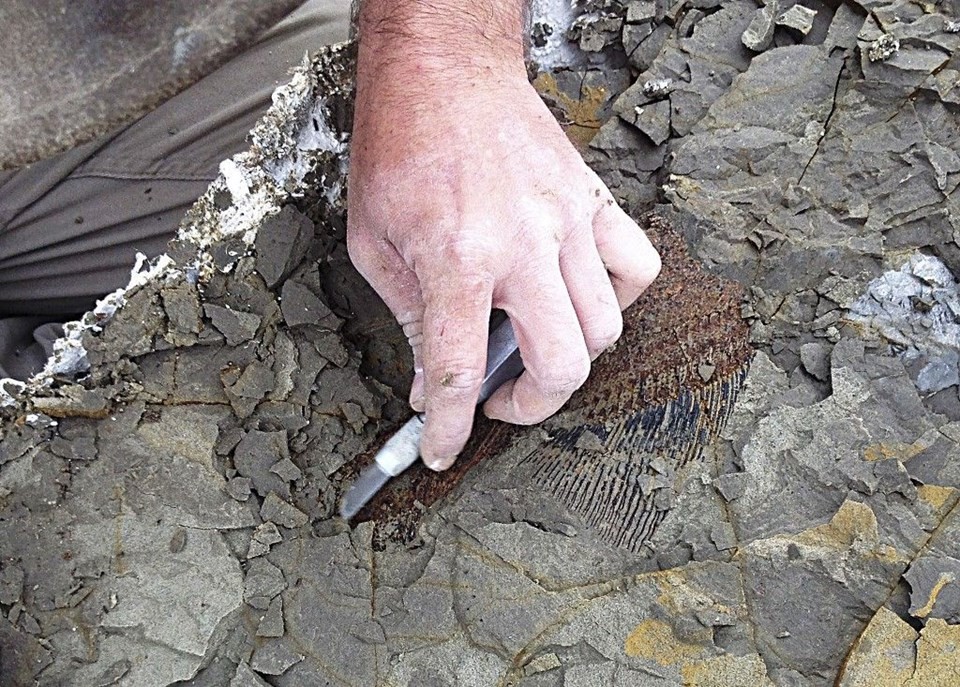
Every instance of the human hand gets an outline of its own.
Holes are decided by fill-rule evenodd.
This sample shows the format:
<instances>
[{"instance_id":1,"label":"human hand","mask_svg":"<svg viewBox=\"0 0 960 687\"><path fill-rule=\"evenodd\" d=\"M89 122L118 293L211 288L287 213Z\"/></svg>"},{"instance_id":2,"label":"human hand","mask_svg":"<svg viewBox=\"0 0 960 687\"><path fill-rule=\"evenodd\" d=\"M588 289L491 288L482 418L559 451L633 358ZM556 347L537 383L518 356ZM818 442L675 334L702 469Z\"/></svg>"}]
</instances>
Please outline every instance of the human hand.
<instances>
[{"instance_id":1,"label":"human hand","mask_svg":"<svg viewBox=\"0 0 960 687\"><path fill-rule=\"evenodd\" d=\"M621 310L633 302L660 272L659 256L638 226L620 209L600 179L585 164L527 80L521 52L509 41L485 36L478 49L456 58L427 39L412 46L409 31L366 32L362 16L358 82L348 195L348 247L352 261L400 321L414 351L415 372L410 405L427 415L420 448L424 460L433 470L449 468L469 436L485 365L489 313L493 307L505 310L512 321L526 369L518 379L501 387L483 407L489 417L519 424L536 424L556 412L588 377L591 360L616 341L622 330ZM385 27L382 19L366 26Z\"/></svg>"}]
</instances>

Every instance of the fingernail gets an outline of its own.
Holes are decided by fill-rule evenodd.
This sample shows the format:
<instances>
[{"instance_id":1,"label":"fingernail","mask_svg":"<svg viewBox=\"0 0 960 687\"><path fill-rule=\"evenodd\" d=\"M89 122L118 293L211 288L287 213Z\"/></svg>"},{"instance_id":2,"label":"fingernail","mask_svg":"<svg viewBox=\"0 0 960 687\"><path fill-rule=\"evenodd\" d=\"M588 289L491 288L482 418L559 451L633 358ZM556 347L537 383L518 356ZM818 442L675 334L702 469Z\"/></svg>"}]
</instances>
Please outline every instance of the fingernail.
<instances>
[{"instance_id":1,"label":"fingernail","mask_svg":"<svg viewBox=\"0 0 960 687\"><path fill-rule=\"evenodd\" d=\"M410 406L417 412L424 412L425 408L425 392L423 376L421 371L417 371L411 386L410 395Z\"/></svg>"},{"instance_id":2,"label":"fingernail","mask_svg":"<svg viewBox=\"0 0 960 687\"><path fill-rule=\"evenodd\" d=\"M428 467L432 470L439 472L445 471L452 465L456 458L451 458L449 459L434 459L427 463Z\"/></svg>"}]
</instances>

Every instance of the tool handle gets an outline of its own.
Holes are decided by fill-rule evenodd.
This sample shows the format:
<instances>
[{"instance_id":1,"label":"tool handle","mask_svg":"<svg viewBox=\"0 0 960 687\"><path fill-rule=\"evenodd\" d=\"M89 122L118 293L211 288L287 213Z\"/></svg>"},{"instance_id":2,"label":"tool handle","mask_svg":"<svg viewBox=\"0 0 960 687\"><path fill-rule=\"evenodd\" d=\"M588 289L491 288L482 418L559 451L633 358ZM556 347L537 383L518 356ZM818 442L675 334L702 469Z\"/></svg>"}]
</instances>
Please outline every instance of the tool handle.
<instances>
[{"instance_id":1,"label":"tool handle","mask_svg":"<svg viewBox=\"0 0 960 687\"><path fill-rule=\"evenodd\" d=\"M504 383L518 376L523 370L523 365L513 329L508 318L490 334L488 342L487 362L485 375L478 398L478 405L485 401ZM425 420L424 414L418 414L407 421L395 435L390 438L377 454L375 460L383 471L392 476L397 476L415 462L419 456L419 445Z\"/></svg>"},{"instance_id":2,"label":"tool handle","mask_svg":"<svg viewBox=\"0 0 960 687\"><path fill-rule=\"evenodd\" d=\"M482 383L478 399L478 405L484 402L504 383L518 376L524 369L523 364L513 328L509 319L505 319L489 336L485 377Z\"/></svg>"},{"instance_id":3,"label":"tool handle","mask_svg":"<svg viewBox=\"0 0 960 687\"><path fill-rule=\"evenodd\" d=\"M375 456L375 460L383 472L394 477L400 474L414 463L419 457L419 446L425 419L424 414L417 414L411 418L392 436L388 440Z\"/></svg>"}]
</instances>

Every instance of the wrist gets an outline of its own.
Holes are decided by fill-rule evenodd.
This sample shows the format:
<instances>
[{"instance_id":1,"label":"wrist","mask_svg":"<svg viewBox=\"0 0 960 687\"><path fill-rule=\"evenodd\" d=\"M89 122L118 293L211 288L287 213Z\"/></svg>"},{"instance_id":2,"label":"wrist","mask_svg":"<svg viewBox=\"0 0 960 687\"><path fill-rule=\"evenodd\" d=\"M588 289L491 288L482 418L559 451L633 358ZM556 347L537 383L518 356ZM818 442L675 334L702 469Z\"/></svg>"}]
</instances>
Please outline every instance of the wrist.
<instances>
[{"instance_id":1,"label":"wrist","mask_svg":"<svg viewBox=\"0 0 960 687\"><path fill-rule=\"evenodd\" d=\"M524 18L524 0L483 0L466 3L459 0L362 0L358 22L360 45L358 70L377 74L378 79L391 73L417 78L444 77L451 75L462 77L481 70L512 70L525 71L523 34Z\"/></svg>"}]
</instances>

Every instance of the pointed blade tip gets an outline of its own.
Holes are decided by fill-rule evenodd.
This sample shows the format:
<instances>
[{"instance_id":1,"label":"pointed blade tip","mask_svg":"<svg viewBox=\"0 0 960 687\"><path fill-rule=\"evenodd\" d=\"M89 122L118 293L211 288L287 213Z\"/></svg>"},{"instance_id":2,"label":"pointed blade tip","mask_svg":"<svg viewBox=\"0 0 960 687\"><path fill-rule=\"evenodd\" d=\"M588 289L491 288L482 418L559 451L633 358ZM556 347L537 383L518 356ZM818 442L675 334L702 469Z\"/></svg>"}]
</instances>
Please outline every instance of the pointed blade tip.
<instances>
[{"instance_id":1,"label":"pointed blade tip","mask_svg":"<svg viewBox=\"0 0 960 687\"><path fill-rule=\"evenodd\" d=\"M350 487L341 503L340 514L343 519L350 520L370 501L389 480L391 476L379 468L378 464L374 463L362 471L356 482Z\"/></svg>"}]
</instances>

